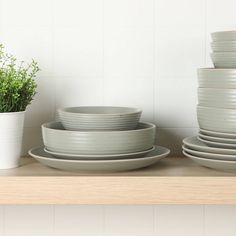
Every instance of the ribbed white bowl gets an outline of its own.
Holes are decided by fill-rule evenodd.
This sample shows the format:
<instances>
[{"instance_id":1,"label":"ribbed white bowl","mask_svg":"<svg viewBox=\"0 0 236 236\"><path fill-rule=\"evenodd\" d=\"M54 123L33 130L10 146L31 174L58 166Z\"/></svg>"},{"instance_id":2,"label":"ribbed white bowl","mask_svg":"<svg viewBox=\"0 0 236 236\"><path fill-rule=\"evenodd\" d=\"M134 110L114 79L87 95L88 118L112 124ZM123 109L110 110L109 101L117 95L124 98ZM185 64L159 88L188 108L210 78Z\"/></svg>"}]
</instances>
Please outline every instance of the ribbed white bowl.
<instances>
[{"instance_id":1,"label":"ribbed white bowl","mask_svg":"<svg viewBox=\"0 0 236 236\"><path fill-rule=\"evenodd\" d=\"M236 52L236 41L216 41L211 43L211 47L214 53L215 52Z\"/></svg>"},{"instance_id":2,"label":"ribbed white bowl","mask_svg":"<svg viewBox=\"0 0 236 236\"><path fill-rule=\"evenodd\" d=\"M209 88L198 88L198 104L201 106L221 108L229 108L236 109L236 89L227 89Z\"/></svg>"},{"instance_id":3,"label":"ribbed white bowl","mask_svg":"<svg viewBox=\"0 0 236 236\"><path fill-rule=\"evenodd\" d=\"M213 42L214 41L232 41L236 40L236 31L220 31L218 32L214 32L211 34Z\"/></svg>"},{"instance_id":4,"label":"ribbed white bowl","mask_svg":"<svg viewBox=\"0 0 236 236\"><path fill-rule=\"evenodd\" d=\"M236 133L236 110L234 109L230 109L214 108L210 107L198 106L197 109L197 116L199 125L201 129L205 129L206 130L219 132L232 133Z\"/></svg>"},{"instance_id":5,"label":"ribbed white bowl","mask_svg":"<svg viewBox=\"0 0 236 236\"><path fill-rule=\"evenodd\" d=\"M148 123L139 123L137 129L133 130L125 131L71 131L65 130L60 122L51 122L42 125L42 131L44 144L49 151L74 154L97 154L95 155L104 154L118 154L136 152L147 150L153 147L154 143L155 135L155 125Z\"/></svg>"},{"instance_id":6,"label":"ribbed white bowl","mask_svg":"<svg viewBox=\"0 0 236 236\"><path fill-rule=\"evenodd\" d=\"M136 128L138 124L141 114L141 110L136 108L118 107L70 107L66 108L60 109L58 111L59 118L66 130L131 130Z\"/></svg>"},{"instance_id":7,"label":"ribbed white bowl","mask_svg":"<svg viewBox=\"0 0 236 236\"><path fill-rule=\"evenodd\" d=\"M215 53L211 53L211 57L215 68L236 68L236 52L213 52Z\"/></svg>"},{"instance_id":8,"label":"ribbed white bowl","mask_svg":"<svg viewBox=\"0 0 236 236\"><path fill-rule=\"evenodd\" d=\"M201 68L197 70L198 74L198 81L199 87L204 88L236 88L236 69L232 69L208 68Z\"/></svg>"}]
</instances>

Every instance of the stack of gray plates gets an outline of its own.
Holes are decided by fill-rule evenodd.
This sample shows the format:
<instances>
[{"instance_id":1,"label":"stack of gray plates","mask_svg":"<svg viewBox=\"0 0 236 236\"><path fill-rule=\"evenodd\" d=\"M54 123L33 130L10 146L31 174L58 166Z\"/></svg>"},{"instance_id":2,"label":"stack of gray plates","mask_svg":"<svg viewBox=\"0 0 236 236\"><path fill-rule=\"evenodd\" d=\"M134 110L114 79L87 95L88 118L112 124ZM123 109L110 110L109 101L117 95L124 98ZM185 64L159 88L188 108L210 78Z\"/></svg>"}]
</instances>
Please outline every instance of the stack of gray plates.
<instances>
[{"instance_id":1,"label":"stack of gray plates","mask_svg":"<svg viewBox=\"0 0 236 236\"><path fill-rule=\"evenodd\" d=\"M47 123L42 125L42 131L44 147L35 148L29 151L29 154L45 165L56 168L66 170L109 171L125 171L145 167L155 163L169 154L169 150L163 147L154 146L156 126L150 123L140 122L141 110L135 108L117 107L71 107L58 110L59 120Z\"/></svg>"},{"instance_id":2,"label":"stack of gray plates","mask_svg":"<svg viewBox=\"0 0 236 236\"><path fill-rule=\"evenodd\" d=\"M213 41L212 46L213 51L212 55L213 62L216 68L208 68L198 69L198 81L199 85L198 92L198 98L197 115L199 126L200 127L198 136L184 139L184 143L183 150L184 154L200 164L208 167L225 170L231 170L236 171L236 51L233 45L236 41L236 31L228 31L226 32L220 32L212 33L212 37ZM233 57L230 56L235 55L235 62Z\"/></svg>"}]
</instances>

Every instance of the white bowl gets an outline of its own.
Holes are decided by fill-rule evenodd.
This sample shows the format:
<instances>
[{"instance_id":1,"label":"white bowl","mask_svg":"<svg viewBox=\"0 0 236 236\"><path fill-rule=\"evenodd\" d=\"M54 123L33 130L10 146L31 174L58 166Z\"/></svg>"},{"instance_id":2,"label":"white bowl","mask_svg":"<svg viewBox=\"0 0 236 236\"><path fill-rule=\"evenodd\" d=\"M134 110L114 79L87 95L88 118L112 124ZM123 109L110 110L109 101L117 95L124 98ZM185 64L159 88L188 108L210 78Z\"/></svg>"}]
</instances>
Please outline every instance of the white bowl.
<instances>
[{"instance_id":1,"label":"white bowl","mask_svg":"<svg viewBox=\"0 0 236 236\"><path fill-rule=\"evenodd\" d=\"M236 88L236 69L232 69L208 68L201 68L197 70L198 74L198 81L199 87L206 88Z\"/></svg>"},{"instance_id":2,"label":"white bowl","mask_svg":"<svg viewBox=\"0 0 236 236\"><path fill-rule=\"evenodd\" d=\"M201 106L211 107L222 108L229 108L236 109L236 89L229 89L209 88L198 88L198 104Z\"/></svg>"},{"instance_id":3,"label":"white bowl","mask_svg":"<svg viewBox=\"0 0 236 236\"><path fill-rule=\"evenodd\" d=\"M236 52L213 52L215 53L211 53L211 57L215 68L236 68Z\"/></svg>"},{"instance_id":4,"label":"white bowl","mask_svg":"<svg viewBox=\"0 0 236 236\"><path fill-rule=\"evenodd\" d=\"M155 125L148 123L139 123L137 129L133 130L125 131L71 131L65 130L60 122L51 122L42 125L42 129L43 141L45 146L49 151L72 154L100 155L101 154L120 154L136 152L147 150L152 148L154 144L155 134Z\"/></svg>"},{"instance_id":5,"label":"white bowl","mask_svg":"<svg viewBox=\"0 0 236 236\"><path fill-rule=\"evenodd\" d=\"M212 39L214 41L232 41L236 40L236 31L218 31L220 32L215 32L211 33Z\"/></svg>"},{"instance_id":6,"label":"white bowl","mask_svg":"<svg viewBox=\"0 0 236 236\"><path fill-rule=\"evenodd\" d=\"M61 121L63 126L68 130L131 130L136 128L138 124L141 114L141 110L136 108L120 107L67 107L69 108L58 109L59 120Z\"/></svg>"},{"instance_id":7,"label":"white bowl","mask_svg":"<svg viewBox=\"0 0 236 236\"><path fill-rule=\"evenodd\" d=\"M214 53L215 52L236 52L236 41L216 41L211 43L211 47Z\"/></svg>"},{"instance_id":8,"label":"white bowl","mask_svg":"<svg viewBox=\"0 0 236 236\"><path fill-rule=\"evenodd\" d=\"M200 106L198 104L197 109L197 116L199 125L201 129L212 131L227 133L236 133L236 110L234 109L228 109L216 108Z\"/></svg>"}]
</instances>

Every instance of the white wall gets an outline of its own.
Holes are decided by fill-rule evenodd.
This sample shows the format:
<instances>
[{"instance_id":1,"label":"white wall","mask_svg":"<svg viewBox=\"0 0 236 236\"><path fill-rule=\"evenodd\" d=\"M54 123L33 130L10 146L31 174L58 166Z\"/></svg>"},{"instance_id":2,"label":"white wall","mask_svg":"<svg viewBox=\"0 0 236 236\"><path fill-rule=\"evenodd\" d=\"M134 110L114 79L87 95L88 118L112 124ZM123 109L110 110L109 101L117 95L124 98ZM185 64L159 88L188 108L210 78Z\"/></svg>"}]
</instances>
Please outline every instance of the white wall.
<instances>
[{"instance_id":1,"label":"white wall","mask_svg":"<svg viewBox=\"0 0 236 236\"><path fill-rule=\"evenodd\" d=\"M225 236L236 236L236 231L235 223L236 221L236 206L171 206L165 205L163 206L4 206L0 207L0 236Z\"/></svg>"},{"instance_id":2,"label":"white wall","mask_svg":"<svg viewBox=\"0 0 236 236\"><path fill-rule=\"evenodd\" d=\"M143 109L143 120L154 122L158 127L157 142L161 145L170 147L173 155L181 155L181 142L184 137L195 134L197 130L197 125L195 107L197 103L196 91L197 87L196 68L211 65L209 54L210 32L217 30L233 29L236 23L235 12L236 1L230 0L88 0L0 0L0 42L4 43L7 49L21 59L28 60L33 57L39 62L41 70L38 80L38 94L27 113L24 143L24 154L31 147L41 144L40 131L40 124L54 118L55 109L63 106L86 105L113 105L136 106Z\"/></svg>"}]
</instances>

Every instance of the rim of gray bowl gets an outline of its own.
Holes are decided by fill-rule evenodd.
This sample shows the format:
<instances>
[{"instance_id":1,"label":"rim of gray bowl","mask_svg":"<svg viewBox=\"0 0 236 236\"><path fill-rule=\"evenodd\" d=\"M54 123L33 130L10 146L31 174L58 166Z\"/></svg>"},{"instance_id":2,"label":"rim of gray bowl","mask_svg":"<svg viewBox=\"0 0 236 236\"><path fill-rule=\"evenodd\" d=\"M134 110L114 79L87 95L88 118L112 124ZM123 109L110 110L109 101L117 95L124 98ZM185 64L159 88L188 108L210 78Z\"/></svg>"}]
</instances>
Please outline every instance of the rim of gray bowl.
<instances>
[{"instance_id":1,"label":"rim of gray bowl","mask_svg":"<svg viewBox=\"0 0 236 236\"><path fill-rule=\"evenodd\" d=\"M62 129L58 129L50 127L48 127L49 125L54 124L61 124L62 126L62 123L58 121L52 121L42 124L41 127L43 129L50 129L55 131L56 132L61 132L76 133L81 133L79 134L86 133L120 133L129 133L140 132L144 130L149 130L156 129L156 125L148 122L138 122L138 126L139 124L143 124L149 126L149 127L142 128L138 129L128 130L109 130L111 131L107 130L103 131L99 130L89 131L77 131Z\"/></svg>"}]
</instances>

